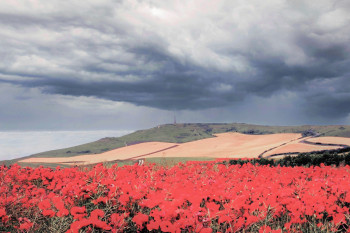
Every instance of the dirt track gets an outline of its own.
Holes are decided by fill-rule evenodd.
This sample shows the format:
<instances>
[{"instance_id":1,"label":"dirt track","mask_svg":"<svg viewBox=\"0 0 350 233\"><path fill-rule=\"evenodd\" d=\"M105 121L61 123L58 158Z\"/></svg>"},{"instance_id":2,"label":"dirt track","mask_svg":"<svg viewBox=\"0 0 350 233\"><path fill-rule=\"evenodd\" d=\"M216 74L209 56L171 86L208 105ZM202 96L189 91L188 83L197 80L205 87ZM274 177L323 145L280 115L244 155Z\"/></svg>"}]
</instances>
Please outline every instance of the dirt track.
<instances>
[{"instance_id":1,"label":"dirt track","mask_svg":"<svg viewBox=\"0 0 350 233\"><path fill-rule=\"evenodd\" d=\"M319 138L301 138L301 134L294 133L262 135L249 135L237 133L222 133L213 138L209 138L191 142L179 144L174 143L154 142L149 142L128 146L99 154L82 155L73 157L39 158L33 158L25 159L19 162L40 163L61 163L74 165L91 164L110 161L157 157L201 157L224 158L257 158L259 155L268 156L275 154L290 152L308 152L320 150L328 150L342 148L339 146L333 146L313 145L302 143L303 139L318 142L336 144L335 142L343 144L350 143L350 139L346 138L331 137Z\"/></svg>"}]
</instances>

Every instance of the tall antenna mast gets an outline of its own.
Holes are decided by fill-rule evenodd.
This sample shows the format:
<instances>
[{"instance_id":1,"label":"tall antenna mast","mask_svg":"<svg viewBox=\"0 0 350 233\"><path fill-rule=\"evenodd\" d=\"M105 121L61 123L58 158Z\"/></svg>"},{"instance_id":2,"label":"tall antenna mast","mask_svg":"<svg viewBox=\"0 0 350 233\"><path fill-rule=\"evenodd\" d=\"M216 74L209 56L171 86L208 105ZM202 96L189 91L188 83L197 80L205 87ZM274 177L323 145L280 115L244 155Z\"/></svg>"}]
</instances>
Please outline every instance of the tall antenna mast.
<instances>
[{"instance_id":1,"label":"tall antenna mast","mask_svg":"<svg viewBox=\"0 0 350 233\"><path fill-rule=\"evenodd\" d=\"M174 113L174 125L176 125L176 119L175 110Z\"/></svg>"}]
</instances>

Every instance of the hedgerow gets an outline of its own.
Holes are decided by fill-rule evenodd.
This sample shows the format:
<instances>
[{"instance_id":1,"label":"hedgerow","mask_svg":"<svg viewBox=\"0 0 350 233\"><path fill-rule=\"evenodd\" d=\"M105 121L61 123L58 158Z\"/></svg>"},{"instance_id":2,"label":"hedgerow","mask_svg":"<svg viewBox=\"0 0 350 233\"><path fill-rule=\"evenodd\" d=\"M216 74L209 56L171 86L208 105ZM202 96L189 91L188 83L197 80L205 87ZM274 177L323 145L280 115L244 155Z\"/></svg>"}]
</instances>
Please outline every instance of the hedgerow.
<instances>
[{"instance_id":1,"label":"hedgerow","mask_svg":"<svg viewBox=\"0 0 350 233\"><path fill-rule=\"evenodd\" d=\"M224 161L223 163L228 163L231 165L242 165L248 163L256 165L264 165L289 167L302 166L308 167L313 166L320 166L323 164L327 166L339 166L350 165L350 153L329 152L315 153L301 153L296 156L287 155L280 159L266 158L244 159L232 159L228 161Z\"/></svg>"}]
</instances>

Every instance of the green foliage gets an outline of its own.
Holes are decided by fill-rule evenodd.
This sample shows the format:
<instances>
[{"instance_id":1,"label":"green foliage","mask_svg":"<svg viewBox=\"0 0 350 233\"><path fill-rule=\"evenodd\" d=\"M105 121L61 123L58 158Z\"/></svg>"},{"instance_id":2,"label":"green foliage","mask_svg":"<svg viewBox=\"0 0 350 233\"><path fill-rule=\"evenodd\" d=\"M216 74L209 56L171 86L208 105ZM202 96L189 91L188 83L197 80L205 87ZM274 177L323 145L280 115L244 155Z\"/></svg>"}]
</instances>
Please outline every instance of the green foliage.
<instances>
[{"instance_id":1,"label":"green foliage","mask_svg":"<svg viewBox=\"0 0 350 233\"><path fill-rule=\"evenodd\" d=\"M316 134L318 133L314 131L316 130L310 129L303 131L302 134L303 137L314 136L318 135Z\"/></svg>"},{"instance_id":2,"label":"green foliage","mask_svg":"<svg viewBox=\"0 0 350 233\"><path fill-rule=\"evenodd\" d=\"M168 158L160 157L156 157L152 158L146 158L146 163L154 163L161 166L168 167L172 167L179 164L180 163L185 163L189 161L211 161L215 160L214 158L204 157L166 157Z\"/></svg>"},{"instance_id":3,"label":"green foliage","mask_svg":"<svg viewBox=\"0 0 350 233\"><path fill-rule=\"evenodd\" d=\"M327 166L341 166L350 165L350 153L326 152L315 154L309 153L302 153L296 156L292 156L288 155L283 158L278 160L262 158L246 160L246 159L229 160L229 165L242 165L248 163L257 165L284 166L290 167L301 166L309 167L312 166L319 166L323 164Z\"/></svg>"}]
</instances>

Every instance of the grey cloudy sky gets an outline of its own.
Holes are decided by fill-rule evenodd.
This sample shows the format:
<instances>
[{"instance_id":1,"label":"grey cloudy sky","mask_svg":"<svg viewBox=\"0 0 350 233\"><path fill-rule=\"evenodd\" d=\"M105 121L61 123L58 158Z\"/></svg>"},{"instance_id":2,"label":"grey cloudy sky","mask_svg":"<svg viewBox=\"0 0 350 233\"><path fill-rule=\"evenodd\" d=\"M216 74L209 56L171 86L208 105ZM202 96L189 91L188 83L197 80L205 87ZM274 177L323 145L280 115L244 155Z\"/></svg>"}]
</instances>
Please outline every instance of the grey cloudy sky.
<instances>
[{"instance_id":1,"label":"grey cloudy sky","mask_svg":"<svg viewBox=\"0 0 350 233\"><path fill-rule=\"evenodd\" d=\"M240 122L275 125L312 124L350 124L350 0L235 0L219 1L195 0L191 1L119 0L49 0L9 0L0 2L0 130L63 130L104 129L138 129L171 122L174 110L180 122Z\"/></svg>"}]
</instances>

